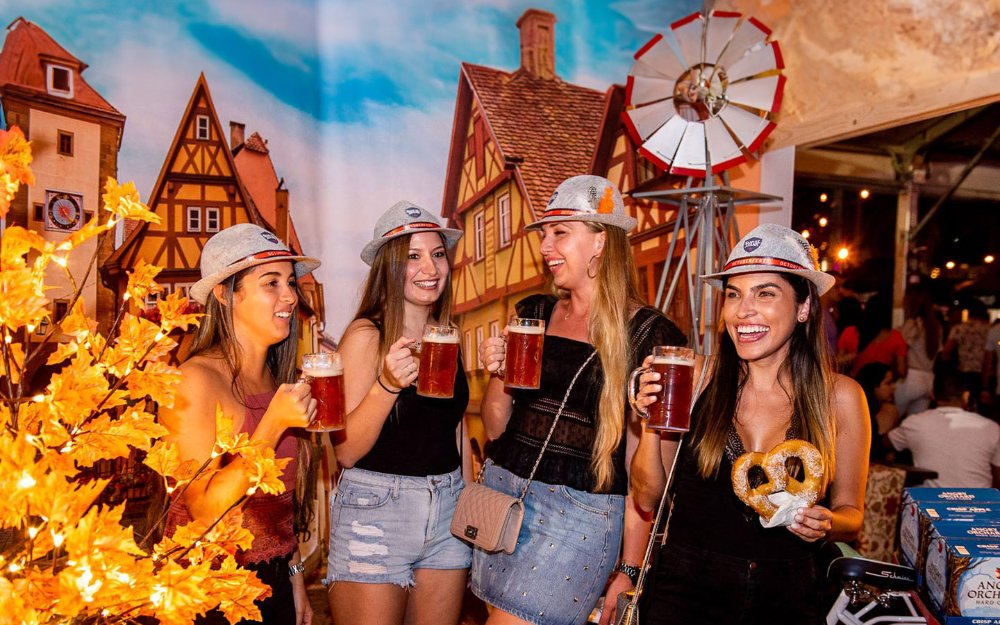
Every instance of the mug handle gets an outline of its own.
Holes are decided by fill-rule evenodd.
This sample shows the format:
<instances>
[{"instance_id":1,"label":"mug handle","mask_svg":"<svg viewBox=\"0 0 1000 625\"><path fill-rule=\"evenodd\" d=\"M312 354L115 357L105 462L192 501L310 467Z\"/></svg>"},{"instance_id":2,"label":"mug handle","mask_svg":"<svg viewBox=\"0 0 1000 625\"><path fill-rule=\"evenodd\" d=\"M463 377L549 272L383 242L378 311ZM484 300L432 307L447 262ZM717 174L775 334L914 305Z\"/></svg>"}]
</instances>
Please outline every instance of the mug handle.
<instances>
[{"instance_id":1,"label":"mug handle","mask_svg":"<svg viewBox=\"0 0 1000 625\"><path fill-rule=\"evenodd\" d=\"M631 372L627 387L629 403L633 411L643 419L648 419L649 415L647 410L643 410L638 407L636 403L637 399L636 382L636 377L650 370L643 367L638 367Z\"/></svg>"}]
</instances>

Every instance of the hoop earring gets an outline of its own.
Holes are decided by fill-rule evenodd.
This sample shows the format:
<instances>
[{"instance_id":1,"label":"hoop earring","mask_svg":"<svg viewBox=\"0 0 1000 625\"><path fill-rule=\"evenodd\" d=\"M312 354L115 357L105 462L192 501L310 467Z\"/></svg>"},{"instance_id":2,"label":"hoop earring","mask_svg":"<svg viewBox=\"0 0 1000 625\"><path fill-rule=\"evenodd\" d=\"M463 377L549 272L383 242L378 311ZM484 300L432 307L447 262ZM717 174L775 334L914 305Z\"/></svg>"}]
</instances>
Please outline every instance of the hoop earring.
<instances>
[{"instance_id":1,"label":"hoop earring","mask_svg":"<svg viewBox=\"0 0 1000 625\"><path fill-rule=\"evenodd\" d=\"M591 274L591 264L593 260L599 258L599 255L595 254L589 259L588 263L587 274L590 279L596 279L597 275L597 271L596 268L593 274Z\"/></svg>"}]
</instances>

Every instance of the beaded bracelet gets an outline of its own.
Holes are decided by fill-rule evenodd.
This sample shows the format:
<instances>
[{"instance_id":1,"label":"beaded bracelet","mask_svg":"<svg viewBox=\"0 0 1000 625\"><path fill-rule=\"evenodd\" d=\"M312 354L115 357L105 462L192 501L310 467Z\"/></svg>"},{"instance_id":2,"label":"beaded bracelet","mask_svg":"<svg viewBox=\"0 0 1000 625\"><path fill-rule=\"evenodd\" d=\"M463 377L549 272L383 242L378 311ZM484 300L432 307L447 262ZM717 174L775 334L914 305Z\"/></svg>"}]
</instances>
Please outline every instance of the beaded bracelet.
<instances>
[{"instance_id":1,"label":"beaded bracelet","mask_svg":"<svg viewBox=\"0 0 1000 625\"><path fill-rule=\"evenodd\" d=\"M403 389L399 389L394 391L389 388L383 383L381 379L380 374L378 374L376 380L379 386L386 392L394 395L398 395Z\"/></svg>"}]
</instances>

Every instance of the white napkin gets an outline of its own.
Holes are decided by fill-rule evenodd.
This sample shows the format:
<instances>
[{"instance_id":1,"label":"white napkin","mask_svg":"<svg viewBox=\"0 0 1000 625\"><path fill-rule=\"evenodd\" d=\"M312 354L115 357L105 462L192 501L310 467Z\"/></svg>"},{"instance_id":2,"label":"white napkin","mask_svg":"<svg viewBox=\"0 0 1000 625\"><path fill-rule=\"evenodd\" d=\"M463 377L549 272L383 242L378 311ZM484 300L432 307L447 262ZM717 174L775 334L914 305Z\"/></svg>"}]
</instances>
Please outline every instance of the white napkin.
<instances>
[{"instance_id":1,"label":"white napkin","mask_svg":"<svg viewBox=\"0 0 1000 625\"><path fill-rule=\"evenodd\" d=\"M805 498L793 495L785 490L768 495L768 499L779 508L769 520L759 517L761 525L766 528L781 527L791 525L794 521L794 517L800 507L808 507L809 503Z\"/></svg>"}]
</instances>

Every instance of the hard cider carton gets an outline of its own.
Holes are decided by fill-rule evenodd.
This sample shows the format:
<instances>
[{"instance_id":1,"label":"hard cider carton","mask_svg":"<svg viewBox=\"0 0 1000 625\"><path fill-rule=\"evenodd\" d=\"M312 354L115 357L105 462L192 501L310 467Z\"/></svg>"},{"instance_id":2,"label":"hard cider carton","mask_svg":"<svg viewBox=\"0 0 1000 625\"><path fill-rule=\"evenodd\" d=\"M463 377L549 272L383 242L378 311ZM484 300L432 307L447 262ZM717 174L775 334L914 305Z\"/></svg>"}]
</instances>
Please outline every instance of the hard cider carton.
<instances>
[{"instance_id":1,"label":"hard cider carton","mask_svg":"<svg viewBox=\"0 0 1000 625\"><path fill-rule=\"evenodd\" d=\"M901 506L899 535L900 547L900 561L904 564L916 568L919 574L922 570L923 558L927 545L926 537L927 525L932 518L925 513L922 521L919 508L920 504L925 504L925 508L935 508L941 517L946 516L940 513L941 508L949 506L983 506L987 504L994 504L994 509L1000 508L1000 490L992 488L975 488L969 489L951 488L912 487L904 489Z\"/></svg>"},{"instance_id":2,"label":"hard cider carton","mask_svg":"<svg viewBox=\"0 0 1000 625\"><path fill-rule=\"evenodd\" d=\"M926 584L931 608L944 623L975 623L1000 622L1000 535L989 539L936 536L931 540L926 558Z\"/></svg>"},{"instance_id":3,"label":"hard cider carton","mask_svg":"<svg viewBox=\"0 0 1000 625\"><path fill-rule=\"evenodd\" d=\"M961 503L957 504L935 501L915 501L905 507L901 513L899 537L900 549L904 563L914 567L918 572L918 579L922 579L924 560L930 536L932 523L940 521L955 521L976 522L987 519L1000 519L1000 503L990 504L971 504Z\"/></svg>"}]
</instances>

